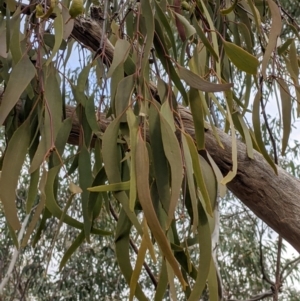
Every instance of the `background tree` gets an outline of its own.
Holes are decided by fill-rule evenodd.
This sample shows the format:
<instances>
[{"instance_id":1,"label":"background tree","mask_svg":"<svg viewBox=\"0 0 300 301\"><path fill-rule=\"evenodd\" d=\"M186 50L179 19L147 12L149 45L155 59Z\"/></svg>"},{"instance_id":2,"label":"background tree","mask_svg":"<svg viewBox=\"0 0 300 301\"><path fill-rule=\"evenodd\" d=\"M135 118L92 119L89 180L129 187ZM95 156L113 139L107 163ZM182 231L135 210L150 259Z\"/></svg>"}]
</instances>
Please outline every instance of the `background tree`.
<instances>
[{"instance_id":1,"label":"background tree","mask_svg":"<svg viewBox=\"0 0 300 301\"><path fill-rule=\"evenodd\" d=\"M282 285L292 269L295 280L297 259L285 263L282 258L282 236L300 251L298 219L300 213L296 201L298 182L278 165L296 171L291 162L298 154L288 144L293 118L299 111L297 31L299 27L291 14L292 9L288 4L286 10L272 0L254 2L250 0L237 2L182 1L101 2L96 6L76 0L72 2L17 4L11 1L1 3L0 49L3 92L0 110L0 122L5 125L0 192L6 226L16 247L11 262L3 261L18 290L7 284L8 277L3 277L1 285L7 296L36 297L97 299L114 291L116 298L135 297L146 301L146 295L159 300L166 297L166 291L174 298L219 300L222 291L226 300L259 294L251 300L269 298L278 300ZM266 242L266 230L253 215L243 208L242 228L226 237L228 226L223 218L221 274L225 287L220 286L212 256L216 246L210 242L218 230L216 202L217 194L225 196L225 185L270 226L280 234L277 245ZM59 261L60 269L64 269L59 279L35 279L33 275L47 275L50 259ZM104 279L97 275L104 270L96 268L98 263L107 262L111 251L117 261L124 278L115 278L114 264L108 264ZM91 277L81 270L83 263L74 259L77 248L94 269ZM235 240L244 242L235 261L229 256ZM279 118L272 123L266 111L277 103ZM67 61L79 63L78 78L67 71ZM68 289L70 274L75 280L83 279L76 291ZM292 299L297 293L285 287L284 294ZM234 213L228 223L231 230L237 219ZM37 256L29 263L25 261L32 251ZM69 270L66 264L69 258L74 267ZM14 263L22 250L17 270ZM228 266L235 272L228 278ZM146 272L139 278L143 263ZM126 292L123 279L130 285ZM70 149L67 142L78 146ZM116 242L112 247L112 233ZM2 248L8 255L10 248ZM77 59L73 52L78 47ZM247 254L247 247L254 250Z\"/></svg>"}]
</instances>

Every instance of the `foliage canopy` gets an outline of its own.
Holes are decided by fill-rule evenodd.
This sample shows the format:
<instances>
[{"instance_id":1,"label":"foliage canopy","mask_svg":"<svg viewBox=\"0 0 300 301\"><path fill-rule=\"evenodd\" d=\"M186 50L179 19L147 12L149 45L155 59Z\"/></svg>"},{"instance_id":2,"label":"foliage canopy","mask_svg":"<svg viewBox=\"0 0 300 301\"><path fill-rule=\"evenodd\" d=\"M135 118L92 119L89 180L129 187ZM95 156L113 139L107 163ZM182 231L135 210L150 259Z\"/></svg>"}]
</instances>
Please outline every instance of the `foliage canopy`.
<instances>
[{"instance_id":1,"label":"foliage canopy","mask_svg":"<svg viewBox=\"0 0 300 301\"><path fill-rule=\"evenodd\" d=\"M10 1L0 1L0 80L3 86L0 110L0 124L5 126L5 150L1 158L0 198L12 239L17 249L26 247L30 243L37 247L42 239L47 221L54 217L57 221L57 232L65 227L79 230L60 262L60 269L64 268L72 255L85 242L94 242L96 236L104 237L114 235L115 243L114 251L121 271L130 288L129 296L142 300L148 300L138 280L145 260L152 260L158 275L147 272L156 289L154 299L163 300L167 288L175 301L180 286L188 300L199 300L205 291L211 300L218 300L220 292L215 262L215 237L218 231L217 196L225 197L225 186L236 176L238 167L238 139L246 144L246 156L253 161L255 151L260 152L276 174L280 158L290 150L289 141L294 117L300 115L299 60L298 49L299 27L289 12L289 2L286 9L273 0L209 1L204 0L118 1L83 2L79 0L47 1L32 1L28 4ZM205 145L206 130L213 132L219 148L224 148L218 133L219 127L229 134L232 142L230 169L225 175L221 172ZM16 200L16 191L20 186L24 172L29 174L28 192L21 207ZM279 117L280 138L274 136L267 113L269 107L276 107ZM190 110L193 130L185 123L181 113ZM278 296L280 285L279 279L272 287L271 295ZM69 63L78 66L76 76L68 71ZM129 248L136 248L137 256L134 265ZM116 221L116 227L106 227L110 217ZM77 144L75 152L68 147L68 143ZM67 182L70 191L61 193Z\"/></svg>"}]
</instances>

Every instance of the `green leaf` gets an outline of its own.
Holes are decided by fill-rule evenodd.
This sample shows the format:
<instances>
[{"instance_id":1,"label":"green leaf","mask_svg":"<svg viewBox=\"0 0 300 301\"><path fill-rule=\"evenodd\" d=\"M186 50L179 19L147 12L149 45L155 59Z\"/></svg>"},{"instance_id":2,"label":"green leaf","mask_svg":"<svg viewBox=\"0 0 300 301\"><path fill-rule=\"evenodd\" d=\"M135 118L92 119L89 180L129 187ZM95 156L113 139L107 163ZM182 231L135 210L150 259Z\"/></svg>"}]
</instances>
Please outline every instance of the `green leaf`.
<instances>
[{"instance_id":1,"label":"green leaf","mask_svg":"<svg viewBox=\"0 0 300 301\"><path fill-rule=\"evenodd\" d=\"M120 269L124 277L129 285L131 280L132 275L131 256L129 252L129 248L130 238L129 236L131 227L131 223L127 215L124 210L121 210L117 224L115 242L115 247L116 255ZM148 301L148 300L141 289L140 285L136 285L135 294L138 300L143 301Z\"/></svg>"},{"instance_id":2,"label":"green leaf","mask_svg":"<svg viewBox=\"0 0 300 301\"><path fill-rule=\"evenodd\" d=\"M126 121L126 117L125 112L128 107L132 101L131 96L132 96L135 80L135 75L131 75L122 79L119 83L117 89L115 100L115 105L116 117L122 117L120 122L124 122Z\"/></svg>"},{"instance_id":3,"label":"green leaf","mask_svg":"<svg viewBox=\"0 0 300 301\"><path fill-rule=\"evenodd\" d=\"M89 211L88 205L89 203L89 191L86 189L91 186L92 182L91 163L90 153L89 152L85 146L82 146L82 147L79 154L78 171L79 177L79 184L82 191L81 197L82 211L84 223L84 228L85 236L88 243L89 241L89 237L92 224L92 217Z\"/></svg>"},{"instance_id":4,"label":"green leaf","mask_svg":"<svg viewBox=\"0 0 300 301\"><path fill-rule=\"evenodd\" d=\"M149 72L147 67L149 63L149 57L151 49L153 46L154 30L155 32L154 25L154 19L152 7L151 8L152 1L148 0L145 0L141 2L142 13L145 21L146 30L147 30L143 47L143 54L141 64L141 71L146 79L149 73Z\"/></svg>"},{"instance_id":5,"label":"green leaf","mask_svg":"<svg viewBox=\"0 0 300 301\"><path fill-rule=\"evenodd\" d=\"M104 185L96 186L88 188L88 191L95 192L101 192L112 191L116 191L129 190L130 188L130 181L126 181L126 182L117 183Z\"/></svg>"},{"instance_id":6,"label":"green leaf","mask_svg":"<svg viewBox=\"0 0 300 301\"><path fill-rule=\"evenodd\" d=\"M204 149L205 147L205 136L204 119L204 115L202 106L202 102L199 93L199 91L193 88L191 88L188 95L189 95L189 102L193 119L195 131L195 136L198 150Z\"/></svg>"},{"instance_id":7,"label":"green leaf","mask_svg":"<svg viewBox=\"0 0 300 301\"><path fill-rule=\"evenodd\" d=\"M184 16L173 11L173 12L176 17L182 24L185 30L186 38L187 39L188 39L193 35L197 32L196 31L195 29L190 23Z\"/></svg>"},{"instance_id":8,"label":"green leaf","mask_svg":"<svg viewBox=\"0 0 300 301\"><path fill-rule=\"evenodd\" d=\"M30 122L26 121L15 131L8 144L5 154L2 167L0 183L0 198L3 206L6 219L14 231L21 229L20 228L20 223L17 215L16 200L16 192L18 181L22 166L23 166L25 159L30 140L30 130L29 123Z\"/></svg>"},{"instance_id":9,"label":"green leaf","mask_svg":"<svg viewBox=\"0 0 300 301\"><path fill-rule=\"evenodd\" d=\"M282 156L284 156L288 143L291 130L291 122L292 106L292 102L290 93L289 88L286 82L282 79L278 78L277 81L278 81L281 98L282 112L283 129L282 146Z\"/></svg>"},{"instance_id":10,"label":"green leaf","mask_svg":"<svg viewBox=\"0 0 300 301\"><path fill-rule=\"evenodd\" d=\"M260 91L258 91L254 99L253 106L252 120L254 129L254 132L257 144L261 153L273 169L276 175L278 174L277 168L273 161L269 155L265 147L262 137L260 125L260 106L261 98L262 96Z\"/></svg>"},{"instance_id":11,"label":"green leaf","mask_svg":"<svg viewBox=\"0 0 300 301\"><path fill-rule=\"evenodd\" d=\"M161 131L163 144L164 152L169 163L171 171L171 193L170 202L168 210L168 223L167 227L169 227L174 217L174 213L179 199L181 187L183 176L183 168L182 157L179 144L175 134L166 119L162 115L160 119L161 123Z\"/></svg>"},{"instance_id":12,"label":"green leaf","mask_svg":"<svg viewBox=\"0 0 300 301\"><path fill-rule=\"evenodd\" d=\"M54 189L54 182L55 178L57 175L60 168L60 165L49 170L48 174L45 175L47 175L45 188L46 206L49 211L54 216L60 220L63 213L63 212L56 202L53 189ZM82 230L84 226L82 223L76 220L67 214L66 213L63 219L63 222L75 228L80 229ZM106 231L100 229L92 228L90 232L94 234L103 235L110 235L113 233Z\"/></svg>"},{"instance_id":13,"label":"green leaf","mask_svg":"<svg viewBox=\"0 0 300 301\"><path fill-rule=\"evenodd\" d=\"M185 164L186 174L188 185L189 193L191 201L193 217L192 230L195 234L198 226L198 200L196 194L196 189L194 179L194 175L192 159L191 155L186 138L186 135L182 135L182 141Z\"/></svg>"},{"instance_id":14,"label":"green leaf","mask_svg":"<svg viewBox=\"0 0 300 301\"><path fill-rule=\"evenodd\" d=\"M9 79L5 92L0 105L0 125L4 125L3 124L6 118L9 113L18 101L21 95L35 75L36 73L34 66L29 59L27 55L24 55L20 61L16 64L11 73Z\"/></svg>"},{"instance_id":15,"label":"green leaf","mask_svg":"<svg viewBox=\"0 0 300 301\"><path fill-rule=\"evenodd\" d=\"M122 39L118 39L115 45L113 60L111 65L107 74L107 78L110 78L113 74L115 70L120 64L124 64L124 63L127 58L129 54L131 45L130 44L127 40Z\"/></svg>"},{"instance_id":16,"label":"green leaf","mask_svg":"<svg viewBox=\"0 0 300 301\"><path fill-rule=\"evenodd\" d=\"M184 288L186 285L180 270L177 262L171 250L170 245L167 239L165 234L162 229L159 222L154 209L150 194L149 185L149 161L147 147L139 132L137 146L136 167L136 171L139 176L137 178L137 188L138 192L139 200L143 209L148 225L166 259L171 266L176 275Z\"/></svg>"},{"instance_id":17,"label":"green leaf","mask_svg":"<svg viewBox=\"0 0 300 301\"><path fill-rule=\"evenodd\" d=\"M276 47L278 37L280 36L282 27L282 22L281 13L279 8L276 3L272 0L267 0L271 13L272 17L272 22L267 46L265 50L262 62L262 71L261 71L264 78L266 78L266 71L268 63L272 53Z\"/></svg>"},{"instance_id":18,"label":"green leaf","mask_svg":"<svg viewBox=\"0 0 300 301\"><path fill-rule=\"evenodd\" d=\"M107 178L110 184L118 183L122 182L121 175L120 164L121 160L120 155L118 143L117 141L119 130L120 119L116 118L107 128L103 136L102 141L102 148L103 160ZM142 235L143 232L140 224L134 212L131 211L129 207L129 202L127 194L123 191L118 192L114 192L115 198L122 204L123 208L127 215L139 234Z\"/></svg>"},{"instance_id":19,"label":"green leaf","mask_svg":"<svg viewBox=\"0 0 300 301\"><path fill-rule=\"evenodd\" d=\"M137 195L136 180L136 168L135 164L136 158L136 144L138 129L138 122L137 118L133 112L131 108L129 108L126 113L127 113L127 122L129 127L130 133L130 146L129 144L130 150L130 182L129 203L129 207L133 212L135 204Z\"/></svg>"},{"instance_id":20,"label":"green leaf","mask_svg":"<svg viewBox=\"0 0 300 301\"><path fill-rule=\"evenodd\" d=\"M30 181L29 185L27 198L26 203L26 214L29 214L36 199L38 194L38 188L39 174L40 170L38 168L36 171L30 174Z\"/></svg>"},{"instance_id":21,"label":"green leaf","mask_svg":"<svg viewBox=\"0 0 300 301\"><path fill-rule=\"evenodd\" d=\"M208 283L208 287L209 291L210 301L219 301L218 287L217 274L216 267L213 258L211 258L210 264L210 268L208 277L207 281Z\"/></svg>"},{"instance_id":22,"label":"green leaf","mask_svg":"<svg viewBox=\"0 0 300 301\"><path fill-rule=\"evenodd\" d=\"M185 81L190 87L197 89L204 92L219 92L228 90L232 88L234 84L217 84L209 82L205 80L193 72L177 64L179 77Z\"/></svg>"},{"instance_id":23,"label":"green leaf","mask_svg":"<svg viewBox=\"0 0 300 301\"><path fill-rule=\"evenodd\" d=\"M205 287L206 281L209 274L211 258L211 239L209 223L204 210L200 204L199 206L199 218L198 231L198 235L200 250L199 262L196 281L192 290L190 296L188 300L189 301L199 300Z\"/></svg>"},{"instance_id":24,"label":"green leaf","mask_svg":"<svg viewBox=\"0 0 300 301\"><path fill-rule=\"evenodd\" d=\"M59 267L59 271L61 271L66 264L69 259L72 255L84 241L85 240L85 236L84 231L81 231L79 235L77 236L75 240L68 249L64 255L60 263Z\"/></svg>"},{"instance_id":25,"label":"green leaf","mask_svg":"<svg viewBox=\"0 0 300 301\"><path fill-rule=\"evenodd\" d=\"M228 57L237 68L241 70L250 74L256 75L257 73L257 69L259 65L259 62L257 58L242 48L230 42L223 40L224 49L226 54Z\"/></svg>"},{"instance_id":26,"label":"green leaf","mask_svg":"<svg viewBox=\"0 0 300 301\"><path fill-rule=\"evenodd\" d=\"M155 16L159 22L161 22L171 43L172 47L173 53L175 60L177 59L177 50L175 41L174 37L174 33L170 25L170 23L166 16L166 14L161 7L162 6L161 2L155 1Z\"/></svg>"},{"instance_id":27,"label":"green leaf","mask_svg":"<svg viewBox=\"0 0 300 301\"><path fill-rule=\"evenodd\" d=\"M170 177L170 170L166 156L164 152L163 144L162 140L161 121L160 121L158 109L152 104L149 111L149 132L153 161L154 171L156 182L158 192L160 200L165 211L168 212L170 201L170 191L169 187L170 185L169 181Z\"/></svg>"}]
</instances>

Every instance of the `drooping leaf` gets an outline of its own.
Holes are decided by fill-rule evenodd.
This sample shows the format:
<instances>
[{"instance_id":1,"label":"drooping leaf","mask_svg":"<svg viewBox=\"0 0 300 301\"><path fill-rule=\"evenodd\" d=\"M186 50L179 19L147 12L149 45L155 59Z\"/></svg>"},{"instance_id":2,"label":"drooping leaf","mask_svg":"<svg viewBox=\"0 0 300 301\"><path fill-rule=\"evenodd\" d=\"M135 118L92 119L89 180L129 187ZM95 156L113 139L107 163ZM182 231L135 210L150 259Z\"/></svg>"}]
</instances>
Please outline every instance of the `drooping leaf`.
<instances>
[{"instance_id":1,"label":"drooping leaf","mask_svg":"<svg viewBox=\"0 0 300 301\"><path fill-rule=\"evenodd\" d=\"M21 226L17 215L16 200L16 191L19 177L21 169L25 159L30 140L30 130L29 123L30 122L26 121L17 129L9 141L3 162L1 174L0 185L0 199L3 206L6 219L14 231L19 230Z\"/></svg>"},{"instance_id":2,"label":"drooping leaf","mask_svg":"<svg viewBox=\"0 0 300 301\"><path fill-rule=\"evenodd\" d=\"M289 88L286 82L282 79L278 78L279 89L280 91L282 110L283 131L282 144L282 152L281 150L282 155L284 155L287 147L291 130L291 126L292 102L290 93Z\"/></svg>"},{"instance_id":3,"label":"drooping leaf","mask_svg":"<svg viewBox=\"0 0 300 301\"><path fill-rule=\"evenodd\" d=\"M86 189L92 184L91 161L90 154L86 147L82 145L82 147L79 154L78 171L79 175L79 181L80 187L82 190L81 199L83 219L84 221L84 228L85 236L88 243L90 241L89 236L91 228L92 222L92 217L88 209L89 199L89 191Z\"/></svg>"},{"instance_id":4,"label":"drooping leaf","mask_svg":"<svg viewBox=\"0 0 300 301\"><path fill-rule=\"evenodd\" d=\"M151 198L148 184L149 170L149 163L148 152L144 141L139 133L138 137L137 146L136 166L137 178L137 188L138 192L139 200L141 204L148 224L158 244L166 259L171 266L175 274L178 278L184 288L186 284L181 273L176 260L171 250L170 245L160 225L154 210Z\"/></svg>"},{"instance_id":5,"label":"drooping leaf","mask_svg":"<svg viewBox=\"0 0 300 301\"><path fill-rule=\"evenodd\" d=\"M258 91L254 99L253 106L252 120L253 124L254 132L257 144L259 148L261 153L273 169L276 175L278 173L277 168L273 161L269 155L265 147L265 145L263 141L262 136L260 125L260 111L261 93L262 92Z\"/></svg>"},{"instance_id":6,"label":"drooping leaf","mask_svg":"<svg viewBox=\"0 0 300 301\"><path fill-rule=\"evenodd\" d=\"M129 190L130 188L130 181L126 181L126 182L117 183L104 185L98 186L96 186L88 188L88 191L95 192L101 192L112 191L116 191Z\"/></svg>"},{"instance_id":7,"label":"drooping leaf","mask_svg":"<svg viewBox=\"0 0 300 301\"><path fill-rule=\"evenodd\" d=\"M197 212L199 212L198 235L200 250L200 254L199 258L198 263L197 277L193 288L189 297L188 301L199 300L205 287L206 282L209 272L210 268L211 254L211 240L209 224L204 210L200 204Z\"/></svg>"},{"instance_id":8,"label":"drooping leaf","mask_svg":"<svg viewBox=\"0 0 300 301\"><path fill-rule=\"evenodd\" d=\"M124 62L127 58L129 54L130 47L130 43L126 40L122 39L118 39L115 45L114 55L112 63L107 74L107 78L111 77L115 70L120 64L124 64Z\"/></svg>"},{"instance_id":9,"label":"drooping leaf","mask_svg":"<svg viewBox=\"0 0 300 301\"><path fill-rule=\"evenodd\" d=\"M3 124L9 113L18 101L21 95L35 75L36 73L35 69L32 63L29 59L27 55L25 54L12 70L9 79L4 95L0 104L0 125L4 125Z\"/></svg>"},{"instance_id":10,"label":"drooping leaf","mask_svg":"<svg viewBox=\"0 0 300 301\"><path fill-rule=\"evenodd\" d=\"M61 271L66 264L69 259L72 255L84 241L85 239L85 235L83 229L78 236L77 236L75 240L68 249L65 253L62 259L61 260L59 267L59 271Z\"/></svg>"},{"instance_id":11,"label":"drooping leaf","mask_svg":"<svg viewBox=\"0 0 300 301\"><path fill-rule=\"evenodd\" d=\"M129 127L130 133L130 182L129 203L129 207L133 212L135 204L137 195L136 184L136 169L135 165L136 157L136 144L138 129L138 124L137 119L131 108L130 108L126 111L127 115L127 122Z\"/></svg>"},{"instance_id":12,"label":"drooping leaf","mask_svg":"<svg viewBox=\"0 0 300 301\"><path fill-rule=\"evenodd\" d=\"M266 48L265 51L262 62L262 74L265 79L266 77L266 71L268 63L272 53L274 50L276 46L277 42L277 40L281 32L282 26L282 22L280 10L276 3L272 0L267 0L271 13L272 17L272 22L269 37L268 43Z\"/></svg>"},{"instance_id":13,"label":"drooping leaf","mask_svg":"<svg viewBox=\"0 0 300 301\"><path fill-rule=\"evenodd\" d=\"M131 222L124 210L121 210L118 221L117 226L115 240L115 244L116 256L121 271L128 284L130 284L132 275L131 257L129 251L130 238L129 235L131 227ZM134 293L138 300L143 301L148 301L139 284L137 284Z\"/></svg>"},{"instance_id":14,"label":"drooping leaf","mask_svg":"<svg viewBox=\"0 0 300 301\"><path fill-rule=\"evenodd\" d=\"M234 44L230 42L223 40L224 49L228 57L237 68L250 74L256 75L259 64L259 62L257 58L237 45Z\"/></svg>"},{"instance_id":15,"label":"drooping leaf","mask_svg":"<svg viewBox=\"0 0 300 301\"><path fill-rule=\"evenodd\" d=\"M168 223L167 227L169 227L173 219L175 210L179 199L180 193L180 188L182 183L183 175L183 166L181 153L179 144L175 134L171 127L166 120L166 119L161 116L160 120L161 122L161 130L164 152L166 157L169 163L171 174L171 191L170 202L168 210Z\"/></svg>"},{"instance_id":16,"label":"drooping leaf","mask_svg":"<svg viewBox=\"0 0 300 301\"><path fill-rule=\"evenodd\" d=\"M190 87L197 89L204 92L219 92L228 90L232 88L234 84L217 84L209 82L205 80L193 72L183 67L178 65L178 71L179 77L185 81Z\"/></svg>"},{"instance_id":17,"label":"drooping leaf","mask_svg":"<svg viewBox=\"0 0 300 301\"><path fill-rule=\"evenodd\" d=\"M169 187L170 171L168 161L164 152L162 137L161 125L161 121L160 121L158 109L152 104L149 111L149 133L153 160L154 172L155 175L157 188L161 204L166 212L168 212L170 201L170 191Z\"/></svg>"}]
</instances>

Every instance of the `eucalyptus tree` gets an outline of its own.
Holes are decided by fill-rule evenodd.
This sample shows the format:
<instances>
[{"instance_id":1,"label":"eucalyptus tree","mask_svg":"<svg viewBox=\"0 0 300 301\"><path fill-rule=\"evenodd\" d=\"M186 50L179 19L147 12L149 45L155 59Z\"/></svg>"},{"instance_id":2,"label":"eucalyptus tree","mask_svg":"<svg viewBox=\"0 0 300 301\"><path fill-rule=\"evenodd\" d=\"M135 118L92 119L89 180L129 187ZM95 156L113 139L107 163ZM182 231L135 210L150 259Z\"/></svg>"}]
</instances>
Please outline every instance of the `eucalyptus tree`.
<instances>
[{"instance_id":1,"label":"eucalyptus tree","mask_svg":"<svg viewBox=\"0 0 300 301\"><path fill-rule=\"evenodd\" d=\"M17 2L1 1L0 30L0 79L3 85L0 109L0 123L4 126L5 136L2 140L5 146L1 162L0 196L3 211L15 250L0 288L4 289L11 277L19 254L31 245L37 248L41 242L40 252L47 250L46 270L51 258L55 258L55 242L59 241L59 233L73 233L66 236L67 248L59 263L59 269L65 273L69 259L83 252L86 242L94 246L98 239L114 238L113 252L127 284L129 299L147 300L147 295L156 300L164 299L167 293L173 298L220 300L256 294L251 300L266 298L279 299L283 282L299 260L282 263L283 237L300 251L299 208L296 197L299 193L299 181L279 165L291 156L289 143L292 126L300 111L298 37L299 26L287 8L272 0L214 1L197 0L185 1L105 1L92 4L81 0ZM262 246L263 230L250 240L259 250L255 266L257 275L247 283L242 294L236 285L233 292L228 284L223 286L216 258L219 224L217 198L225 196L226 186L248 207L279 234L276 260L265 263L276 267L266 273ZM88 287L93 287L93 283L81 286L77 298L99 298L100 291L91 297ZM22 203L16 192L26 177L29 184ZM277 127L273 127L267 112L275 107L279 115ZM50 219L56 229L47 244L43 244L47 231ZM67 72L68 64L78 65L78 78ZM146 277L154 287L141 285ZM241 276L247 275L246 270L236 271ZM98 273L103 268L94 263ZM71 152L68 144L77 145ZM140 277L143 266L147 273ZM241 236L231 233L233 240ZM107 226L112 219L116 226ZM261 276L267 285L258 282ZM127 294L123 285L120 294ZM229 262L223 258L224 267Z\"/></svg>"}]
</instances>

